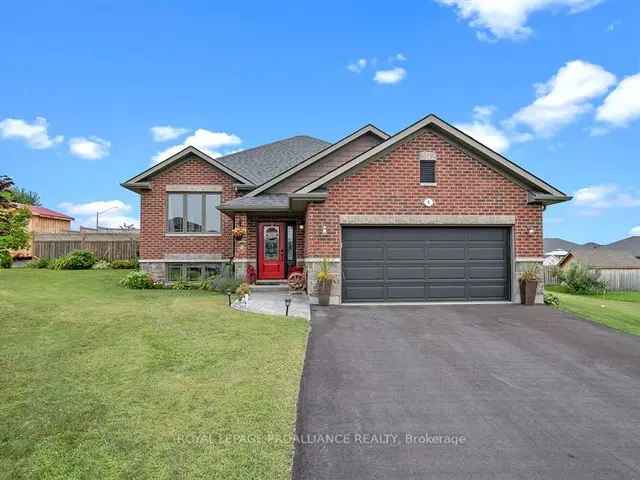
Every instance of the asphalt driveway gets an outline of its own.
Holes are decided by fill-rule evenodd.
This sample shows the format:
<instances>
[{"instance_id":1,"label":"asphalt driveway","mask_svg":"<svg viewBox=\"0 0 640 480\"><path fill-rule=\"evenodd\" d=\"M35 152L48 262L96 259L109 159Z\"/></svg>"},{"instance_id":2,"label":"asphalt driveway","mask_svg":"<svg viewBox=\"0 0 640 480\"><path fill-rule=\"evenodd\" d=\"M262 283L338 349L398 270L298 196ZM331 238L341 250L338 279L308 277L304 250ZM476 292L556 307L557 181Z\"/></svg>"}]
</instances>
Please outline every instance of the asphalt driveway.
<instances>
[{"instance_id":1,"label":"asphalt driveway","mask_svg":"<svg viewBox=\"0 0 640 480\"><path fill-rule=\"evenodd\" d=\"M312 326L301 389L293 479L531 479L621 479L640 478L640 338L619 333L543 306L525 307L517 305L460 306L313 307Z\"/></svg>"}]
</instances>

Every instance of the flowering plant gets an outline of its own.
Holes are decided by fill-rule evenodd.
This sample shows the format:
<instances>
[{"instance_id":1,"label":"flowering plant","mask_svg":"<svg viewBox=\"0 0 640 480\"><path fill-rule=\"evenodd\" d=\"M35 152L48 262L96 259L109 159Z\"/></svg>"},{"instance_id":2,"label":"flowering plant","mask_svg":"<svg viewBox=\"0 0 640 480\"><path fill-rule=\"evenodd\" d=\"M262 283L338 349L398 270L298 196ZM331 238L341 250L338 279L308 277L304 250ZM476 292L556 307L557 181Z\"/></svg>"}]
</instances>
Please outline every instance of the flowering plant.
<instances>
[{"instance_id":1,"label":"flowering plant","mask_svg":"<svg viewBox=\"0 0 640 480\"><path fill-rule=\"evenodd\" d=\"M238 240L243 238L247 233L247 229L244 227L234 227L232 231L234 238L238 239Z\"/></svg>"}]
</instances>

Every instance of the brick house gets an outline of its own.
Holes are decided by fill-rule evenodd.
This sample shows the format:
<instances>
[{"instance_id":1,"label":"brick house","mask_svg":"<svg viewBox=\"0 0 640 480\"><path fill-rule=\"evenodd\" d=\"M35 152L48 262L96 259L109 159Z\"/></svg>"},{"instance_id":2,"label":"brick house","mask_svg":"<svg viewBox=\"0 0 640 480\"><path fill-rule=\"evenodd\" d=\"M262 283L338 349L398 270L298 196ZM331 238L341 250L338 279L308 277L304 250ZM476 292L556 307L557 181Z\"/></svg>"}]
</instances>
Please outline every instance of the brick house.
<instances>
[{"instance_id":1,"label":"brick house","mask_svg":"<svg viewBox=\"0 0 640 480\"><path fill-rule=\"evenodd\" d=\"M525 267L543 262L542 215L547 205L570 200L564 193L435 116L431 114L392 136L369 124L332 144L302 135L215 159L190 146L122 184L141 195L141 225L140 248L142 268L161 281L192 280L219 270L221 263L234 262L237 276L244 276L249 264L256 269L259 280L284 280L292 266L302 266L308 274L309 290L314 301L314 274L321 260L327 259L336 275L330 302L508 301L517 299L517 274ZM246 227L247 235L238 241L231 232L234 227Z\"/></svg>"}]
</instances>

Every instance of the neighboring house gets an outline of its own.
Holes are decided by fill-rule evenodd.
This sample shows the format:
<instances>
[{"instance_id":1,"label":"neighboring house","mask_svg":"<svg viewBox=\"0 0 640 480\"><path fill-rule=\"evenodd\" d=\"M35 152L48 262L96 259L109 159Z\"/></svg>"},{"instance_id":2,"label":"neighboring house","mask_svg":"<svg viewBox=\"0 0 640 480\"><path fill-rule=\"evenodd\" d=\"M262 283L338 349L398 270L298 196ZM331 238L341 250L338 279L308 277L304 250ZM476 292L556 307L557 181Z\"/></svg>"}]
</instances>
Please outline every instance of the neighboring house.
<instances>
[{"instance_id":1,"label":"neighboring house","mask_svg":"<svg viewBox=\"0 0 640 480\"><path fill-rule=\"evenodd\" d=\"M565 250L560 249L547 252L544 253L544 257L543 266L554 266L559 264L561 260L567 256L569 252Z\"/></svg>"},{"instance_id":2,"label":"neighboring house","mask_svg":"<svg viewBox=\"0 0 640 480\"><path fill-rule=\"evenodd\" d=\"M59 212L43 207L39 206L16 204L20 208L25 208L29 209L31 213L31 217L28 224L28 230L32 237L34 234L43 233L58 233L70 231L70 226L74 218ZM32 256L31 246L26 249L14 252L14 257L29 258Z\"/></svg>"},{"instance_id":3,"label":"neighboring house","mask_svg":"<svg viewBox=\"0 0 640 480\"><path fill-rule=\"evenodd\" d=\"M237 275L243 277L249 264L255 267L260 280L283 280L294 265L302 265L308 273L309 290L315 302L315 275L322 260L327 259L336 275L330 302L506 301L517 298L517 274L525 267L543 262L542 212L547 205L570 200L564 193L432 114L391 136L368 124L333 144L306 136L294 137L215 159L191 146L123 183L124 187L141 194L141 267L161 281L192 280L218 270L222 262L234 261ZM246 227L247 238L237 241L232 236L233 227Z\"/></svg>"},{"instance_id":4,"label":"neighboring house","mask_svg":"<svg viewBox=\"0 0 640 480\"><path fill-rule=\"evenodd\" d=\"M631 252L618 250L607 247L584 247L580 248L572 249L561 261L557 266L565 271L571 265L577 262L599 272L600 278L606 282L611 290L640 290L640 259L636 258Z\"/></svg>"}]
</instances>

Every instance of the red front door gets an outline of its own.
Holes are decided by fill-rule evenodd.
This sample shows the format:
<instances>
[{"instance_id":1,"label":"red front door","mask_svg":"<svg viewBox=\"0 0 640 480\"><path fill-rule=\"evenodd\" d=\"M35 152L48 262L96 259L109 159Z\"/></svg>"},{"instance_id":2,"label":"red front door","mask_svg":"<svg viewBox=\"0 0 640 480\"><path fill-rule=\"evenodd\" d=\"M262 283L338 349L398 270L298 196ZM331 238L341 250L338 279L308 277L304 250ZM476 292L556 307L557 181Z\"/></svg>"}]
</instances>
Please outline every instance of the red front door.
<instances>
[{"instance_id":1,"label":"red front door","mask_svg":"<svg viewBox=\"0 0 640 480\"><path fill-rule=\"evenodd\" d=\"M260 279L285 279L285 223L259 223L258 275Z\"/></svg>"}]
</instances>

